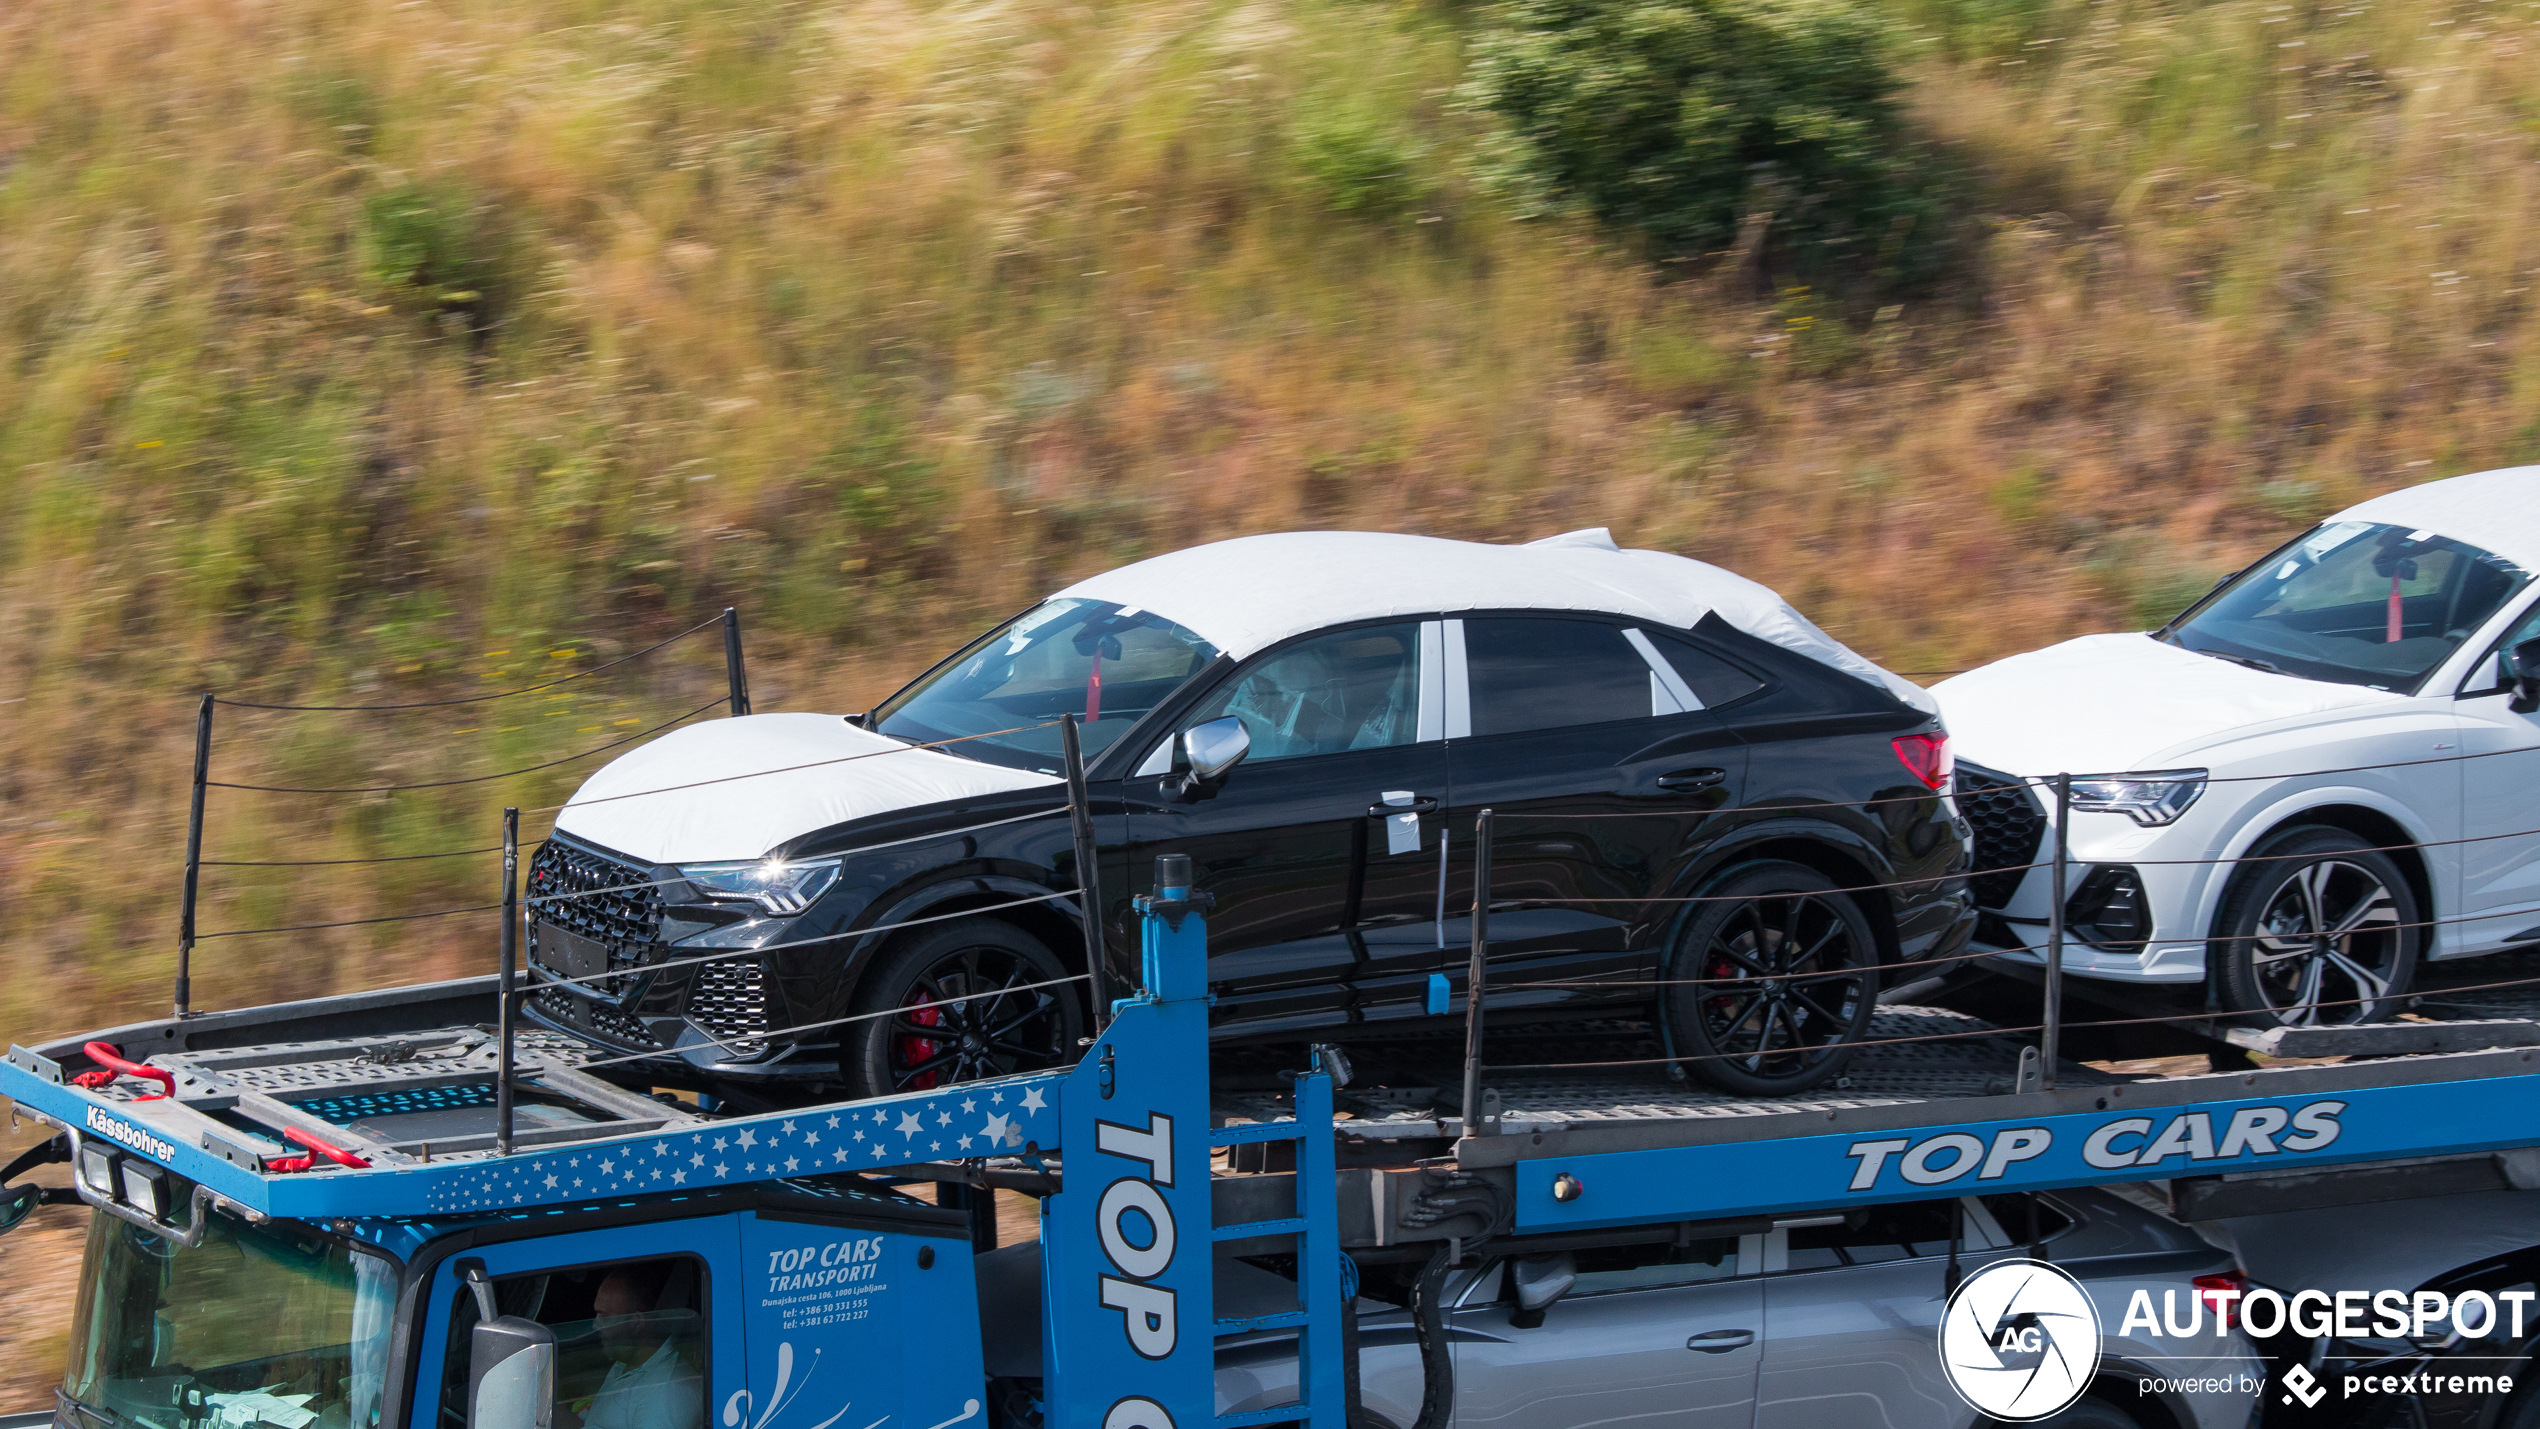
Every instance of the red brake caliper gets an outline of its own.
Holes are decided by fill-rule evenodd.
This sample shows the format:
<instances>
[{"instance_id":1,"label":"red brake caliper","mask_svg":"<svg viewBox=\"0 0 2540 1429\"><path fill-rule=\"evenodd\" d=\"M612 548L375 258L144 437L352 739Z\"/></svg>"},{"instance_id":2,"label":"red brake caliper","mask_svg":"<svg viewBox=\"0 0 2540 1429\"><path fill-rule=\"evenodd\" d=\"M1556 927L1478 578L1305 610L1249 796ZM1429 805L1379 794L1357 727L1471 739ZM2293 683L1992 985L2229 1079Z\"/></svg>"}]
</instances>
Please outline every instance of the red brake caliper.
<instances>
[{"instance_id":1,"label":"red brake caliper","mask_svg":"<svg viewBox=\"0 0 2540 1429\"><path fill-rule=\"evenodd\" d=\"M921 1064L940 1050L940 1043L931 1038L905 1035L900 1039L900 1055L904 1065L913 1066ZM917 1009L908 1016L908 1021L927 1027L941 1026L942 1011L933 1005L933 999L921 990L906 1006ZM931 1090L939 1084L938 1072L928 1071L914 1080L908 1090Z\"/></svg>"}]
</instances>

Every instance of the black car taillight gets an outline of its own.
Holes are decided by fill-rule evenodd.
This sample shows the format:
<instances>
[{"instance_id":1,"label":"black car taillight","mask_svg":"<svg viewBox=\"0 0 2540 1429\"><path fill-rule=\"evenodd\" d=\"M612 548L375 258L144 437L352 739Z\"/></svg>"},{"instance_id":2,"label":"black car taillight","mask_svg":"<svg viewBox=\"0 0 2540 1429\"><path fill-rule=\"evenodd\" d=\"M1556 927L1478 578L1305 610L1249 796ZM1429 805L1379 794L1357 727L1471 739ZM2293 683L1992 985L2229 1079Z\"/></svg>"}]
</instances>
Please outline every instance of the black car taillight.
<instances>
[{"instance_id":1,"label":"black car taillight","mask_svg":"<svg viewBox=\"0 0 2540 1429\"><path fill-rule=\"evenodd\" d=\"M2091 943L2112 951L2138 953L2152 935L2152 925L2141 880L2135 868L2120 865L2095 867L2066 902L2066 925Z\"/></svg>"},{"instance_id":2,"label":"black car taillight","mask_svg":"<svg viewBox=\"0 0 2540 1429\"><path fill-rule=\"evenodd\" d=\"M1947 786L1954 767L1946 732L1897 736L1891 742L1898 758L1924 786L1936 792Z\"/></svg>"}]
</instances>

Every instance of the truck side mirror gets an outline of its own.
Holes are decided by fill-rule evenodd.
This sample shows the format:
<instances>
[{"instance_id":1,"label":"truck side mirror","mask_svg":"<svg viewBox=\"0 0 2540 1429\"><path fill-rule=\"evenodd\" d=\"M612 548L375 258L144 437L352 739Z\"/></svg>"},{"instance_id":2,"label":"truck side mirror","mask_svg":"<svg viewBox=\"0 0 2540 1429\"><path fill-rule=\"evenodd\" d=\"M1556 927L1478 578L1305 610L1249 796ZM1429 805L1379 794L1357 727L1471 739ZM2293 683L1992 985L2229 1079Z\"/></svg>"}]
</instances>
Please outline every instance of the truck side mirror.
<instances>
[{"instance_id":1,"label":"truck side mirror","mask_svg":"<svg viewBox=\"0 0 2540 1429\"><path fill-rule=\"evenodd\" d=\"M43 1188L34 1184L21 1184L0 1189L0 1235L20 1225L44 1201Z\"/></svg>"},{"instance_id":2,"label":"truck side mirror","mask_svg":"<svg viewBox=\"0 0 2540 1429\"><path fill-rule=\"evenodd\" d=\"M2506 659L2507 672L2513 692L2508 708L2513 712L2527 714L2540 710L2540 637L2520 642L2511 648Z\"/></svg>"},{"instance_id":3,"label":"truck side mirror","mask_svg":"<svg viewBox=\"0 0 2540 1429\"><path fill-rule=\"evenodd\" d=\"M1239 717L1230 715L1202 723L1184 732L1181 743L1190 772L1182 785L1185 796L1194 793L1201 787L1220 780L1249 753L1249 734Z\"/></svg>"},{"instance_id":4,"label":"truck side mirror","mask_svg":"<svg viewBox=\"0 0 2540 1429\"><path fill-rule=\"evenodd\" d=\"M1512 1263L1512 1275L1519 1307L1511 1316L1510 1323L1515 1328L1536 1328L1543 1323L1546 1310L1574 1286L1577 1278L1575 1256L1566 1252L1553 1255L1521 1258Z\"/></svg>"},{"instance_id":5,"label":"truck side mirror","mask_svg":"<svg viewBox=\"0 0 2540 1429\"><path fill-rule=\"evenodd\" d=\"M478 1322L471 1332L467 1429L551 1429L554 1408L557 1346L553 1329L522 1317L504 1316Z\"/></svg>"},{"instance_id":6,"label":"truck side mirror","mask_svg":"<svg viewBox=\"0 0 2540 1429\"><path fill-rule=\"evenodd\" d=\"M454 1269L471 1290L481 1316L471 1331L466 1423L469 1429L551 1429L555 1398L557 1344L553 1329L523 1317L498 1315L494 1289L483 1261L472 1257L457 1262Z\"/></svg>"}]
</instances>

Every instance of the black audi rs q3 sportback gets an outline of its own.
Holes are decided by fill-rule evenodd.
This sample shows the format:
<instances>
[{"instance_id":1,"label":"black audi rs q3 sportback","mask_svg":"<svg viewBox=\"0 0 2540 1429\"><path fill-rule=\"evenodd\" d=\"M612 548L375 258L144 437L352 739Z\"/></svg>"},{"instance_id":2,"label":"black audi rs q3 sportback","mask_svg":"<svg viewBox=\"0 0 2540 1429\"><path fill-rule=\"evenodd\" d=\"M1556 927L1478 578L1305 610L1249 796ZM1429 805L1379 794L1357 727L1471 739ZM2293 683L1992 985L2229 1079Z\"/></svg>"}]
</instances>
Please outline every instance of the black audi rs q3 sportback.
<instances>
[{"instance_id":1,"label":"black audi rs q3 sportback","mask_svg":"<svg viewBox=\"0 0 2540 1429\"><path fill-rule=\"evenodd\" d=\"M1159 853L1186 853L1209 894L1211 1013L1222 1037L1376 1037L1428 1018L1431 975L1449 978L1460 1010L1473 910L1477 814L1492 810L1490 1013L1520 1022L1649 1014L1689 1071L1744 1094L1801 1090L1841 1070L1894 969L1957 952L1972 932L1966 828L1951 805L1948 739L1927 695L1838 644L1760 584L1673 554L1618 549L1600 529L1515 547L1358 532L1268 535L1202 546L1098 575L997 626L865 715L763 714L687 727L620 758L587 781L530 865L530 1016L617 1052L659 1052L651 1073L746 1095L752 1084L819 1082L874 1096L1070 1060L1090 1018L1084 953L1059 720L1078 717L1096 842L1103 942L1115 993L1135 984L1134 894Z\"/></svg>"}]
</instances>

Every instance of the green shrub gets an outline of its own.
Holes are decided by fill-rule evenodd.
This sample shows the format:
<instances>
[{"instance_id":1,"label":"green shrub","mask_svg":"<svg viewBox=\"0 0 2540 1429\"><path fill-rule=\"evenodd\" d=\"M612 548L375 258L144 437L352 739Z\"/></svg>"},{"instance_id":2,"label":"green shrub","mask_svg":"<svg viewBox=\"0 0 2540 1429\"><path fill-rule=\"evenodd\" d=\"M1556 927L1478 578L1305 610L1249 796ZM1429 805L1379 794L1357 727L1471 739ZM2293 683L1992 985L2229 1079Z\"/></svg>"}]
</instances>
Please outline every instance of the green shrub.
<instances>
[{"instance_id":1,"label":"green shrub","mask_svg":"<svg viewBox=\"0 0 2540 1429\"><path fill-rule=\"evenodd\" d=\"M1316 109L1302 115L1293 127L1293 161L1304 181L1330 211L1374 219L1396 216L1416 204L1422 195L1416 146L1390 127L1365 114L1339 109Z\"/></svg>"},{"instance_id":2,"label":"green shrub","mask_svg":"<svg viewBox=\"0 0 2540 1429\"><path fill-rule=\"evenodd\" d=\"M1861 270L1889 277L1905 275L1938 237L1936 187L1919 174L1893 98L1902 83L1888 65L1886 24L1849 0L1507 0L1475 43L1467 101L1498 118L1500 130L1482 163L1484 181L1541 207L1582 207L1604 223L1644 234L1655 258L1680 259L1726 250L1752 215L1773 252L1803 271Z\"/></svg>"},{"instance_id":3,"label":"green shrub","mask_svg":"<svg viewBox=\"0 0 2540 1429\"><path fill-rule=\"evenodd\" d=\"M500 237L489 209L458 183L408 183L371 195L365 202L363 255L370 279L423 310L464 313L477 330L488 328L501 305Z\"/></svg>"}]
</instances>

